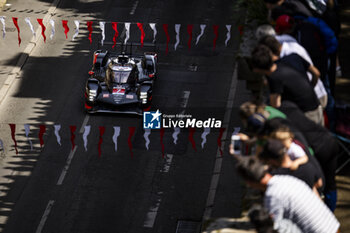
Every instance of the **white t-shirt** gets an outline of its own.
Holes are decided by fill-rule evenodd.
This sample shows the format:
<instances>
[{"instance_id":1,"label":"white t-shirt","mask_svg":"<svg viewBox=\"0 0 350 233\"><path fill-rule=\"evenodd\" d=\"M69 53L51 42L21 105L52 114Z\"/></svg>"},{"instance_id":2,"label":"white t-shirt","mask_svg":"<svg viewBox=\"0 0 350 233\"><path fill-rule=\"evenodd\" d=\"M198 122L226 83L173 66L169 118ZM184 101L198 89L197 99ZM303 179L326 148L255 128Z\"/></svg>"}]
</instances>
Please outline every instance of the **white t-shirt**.
<instances>
[{"instance_id":1,"label":"white t-shirt","mask_svg":"<svg viewBox=\"0 0 350 233\"><path fill-rule=\"evenodd\" d=\"M287 34L283 34L279 35L275 35L275 37L281 44L285 42L293 42L298 43L296 39L293 37Z\"/></svg>"},{"instance_id":2,"label":"white t-shirt","mask_svg":"<svg viewBox=\"0 0 350 233\"><path fill-rule=\"evenodd\" d=\"M291 54L294 53L298 54L300 56L309 63L311 64L309 65L313 65L313 63L309 55L305 49L299 43L295 42L282 42L282 46L280 54L280 58ZM318 98L320 98L327 95L327 93L323 84L321 80L319 78L314 88L314 90ZM308 77L311 82L312 79L312 74L309 72L307 72Z\"/></svg>"},{"instance_id":3,"label":"white t-shirt","mask_svg":"<svg viewBox=\"0 0 350 233\"><path fill-rule=\"evenodd\" d=\"M294 161L295 160L304 156L306 156L306 154L302 147L297 144L293 142L292 142L290 147L287 151L287 153L291 159L292 160Z\"/></svg>"}]
</instances>

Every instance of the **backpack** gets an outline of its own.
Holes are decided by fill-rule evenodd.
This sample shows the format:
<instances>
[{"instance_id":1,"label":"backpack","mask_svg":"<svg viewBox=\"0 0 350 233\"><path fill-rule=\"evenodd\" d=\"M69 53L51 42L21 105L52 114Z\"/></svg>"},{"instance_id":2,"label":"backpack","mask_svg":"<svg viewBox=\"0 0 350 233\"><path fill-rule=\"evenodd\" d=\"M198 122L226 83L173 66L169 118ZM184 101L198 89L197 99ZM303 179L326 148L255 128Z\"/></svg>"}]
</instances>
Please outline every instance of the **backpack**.
<instances>
[{"instance_id":1,"label":"backpack","mask_svg":"<svg viewBox=\"0 0 350 233\"><path fill-rule=\"evenodd\" d=\"M321 33L323 37L325 42L326 50L327 54L331 54L335 53L338 47L338 41L333 30L321 19L316 17L309 17L299 16L295 16L296 19L300 19L306 22L308 22L314 25L318 28Z\"/></svg>"}]
</instances>

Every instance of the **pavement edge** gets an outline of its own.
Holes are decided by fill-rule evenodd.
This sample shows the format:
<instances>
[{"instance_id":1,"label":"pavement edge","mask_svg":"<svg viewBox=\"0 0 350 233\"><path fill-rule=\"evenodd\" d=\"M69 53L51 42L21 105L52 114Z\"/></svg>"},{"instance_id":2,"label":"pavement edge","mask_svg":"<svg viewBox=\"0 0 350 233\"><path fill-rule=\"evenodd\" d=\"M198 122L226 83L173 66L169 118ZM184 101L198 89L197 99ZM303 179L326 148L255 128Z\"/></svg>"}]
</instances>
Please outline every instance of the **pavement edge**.
<instances>
[{"instance_id":1,"label":"pavement edge","mask_svg":"<svg viewBox=\"0 0 350 233\"><path fill-rule=\"evenodd\" d=\"M33 51L35 47L39 44L40 37L37 37L29 42L29 43L26 47L18 60L16 65L9 74L9 75L5 81L4 85L1 87L0 92L0 104L2 103L6 96L14 81L20 74L20 72L25 64L30 55ZM54 0L51 5L51 6L48 11L48 12L45 16L43 21L46 23L49 22L49 21L57 7L60 1L61 0ZM7 0L0 0L0 11L2 8ZM42 29L38 28L36 33L39 34L41 33L41 30Z\"/></svg>"}]
</instances>

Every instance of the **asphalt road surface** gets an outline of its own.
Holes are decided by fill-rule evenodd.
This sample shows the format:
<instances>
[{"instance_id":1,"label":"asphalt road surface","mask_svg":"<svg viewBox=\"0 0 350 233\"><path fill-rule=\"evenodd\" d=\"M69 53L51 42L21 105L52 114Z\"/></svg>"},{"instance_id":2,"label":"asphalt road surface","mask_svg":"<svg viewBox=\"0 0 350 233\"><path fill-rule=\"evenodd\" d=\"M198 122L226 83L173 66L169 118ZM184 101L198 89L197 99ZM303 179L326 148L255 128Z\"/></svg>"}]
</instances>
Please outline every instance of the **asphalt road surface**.
<instances>
[{"instance_id":1,"label":"asphalt road surface","mask_svg":"<svg viewBox=\"0 0 350 233\"><path fill-rule=\"evenodd\" d=\"M236 106L247 97L243 83L236 80L234 63L240 36L237 28L241 19L233 9L233 1L167 0L146 0L142 1L128 0L60 0L52 16L57 25L55 39L38 43L0 106L0 136L6 148L1 152L0 193L1 208L0 217L2 231L16 233L33 232L72 233L105 232L131 233L148 232L166 233L186 231L180 229L180 223L192 222L198 230L204 217L239 217L242 193L239 180L235 174L231 159L227 153L227 143L234 126L239 125ZM149 150L146 150L141 117L105 114L87 115L84 110L84 87L92 61L92 53L101 39L98 21L106 21L106 40L111 40L113 33L110 22L118 21L119 41L125 38L124 22L143 22L146 35L145 42L151 42L154 35L147 23L157 23L157 51L159 55L158 79L154 87L153 110L159 109L163 113L186 113L202 119L213 118L230 122L222 140L224 152L222 158L218 152L217 139L221 132L213 129L207 137L207 143L201 148L201 135L204 129L195 129L196 150L190 145L188 130L181 130L177 144L172 141L173 129L166 129L164 136L164 159L162 153L159 130L151 130ZM32 36L22 20L30 15L33 23L37 17L45 17L52 1L9 1L2 13L8 17L19 17L22 21L23 48ZM7 54L12 46L13 52L6 64L12 64L21 53L16 40L16 31L9 30L7 38L15 38L6 43ZM82 138L82 128L87 125L92 127L86 152ZM73 19L81 20L81 31L75 41L69 40L74 32ZM130 42L139 42L140 32L135 24L131 24ZM168 24L170 37L169 54L165 53L166 37L161 24ZM191 51L187 47L188 34L186 28L189 23L194 25ZM88 20L93 21L94 31L92 37L93 43L89 44L86 26ZM31 124L30 138L34 147L32 151L25 136L23 124ZM114 126L119 126L121 130L116 151L112 139ZM11 136L9 123L16 124L17 156ZM63 18L68 20L71 29L66 40L60 22ZM180 43L176 51L174 24L181 24ZM206 31L197 46L193 43L200 31L199 24L207 24ZM99 126L106 129L101 147L102 153L98 157ZM212 46L214 36L212 25L219 25L219 35L215 51ZM44 146L40 147L38 136L40 125L45 125ZM133 150L132 156L128 146L129 127L136 127L135 133L131 139ZM61 146L57 143L53 125L61 125ZM232 25L231 39L225 48L226 24ZM72 151L70 126L76 126L75 147ZM3 40L0 46L6 46Z\"/></svg>"}]
</instances>

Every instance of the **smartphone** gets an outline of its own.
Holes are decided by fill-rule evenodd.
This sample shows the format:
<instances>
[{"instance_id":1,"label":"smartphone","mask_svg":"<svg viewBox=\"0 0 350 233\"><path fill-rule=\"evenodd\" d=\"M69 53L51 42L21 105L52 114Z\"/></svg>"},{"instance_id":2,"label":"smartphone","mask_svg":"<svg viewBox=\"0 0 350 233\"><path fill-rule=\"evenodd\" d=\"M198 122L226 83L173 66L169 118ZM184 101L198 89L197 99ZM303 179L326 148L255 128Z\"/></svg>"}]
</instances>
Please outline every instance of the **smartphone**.
<instances>
[{"instance_id":1,"label":"smartphone","mask_svg":"<svg viewBox=\"0 0 350 233\"><path fill-rule=\"evenodd\" d=\"M239 136L240 135L232 135L231 138L231 144L233 145L234 153L235 154L241 154L242 144L241 140Z\"/></svg>"}]
</instances>

